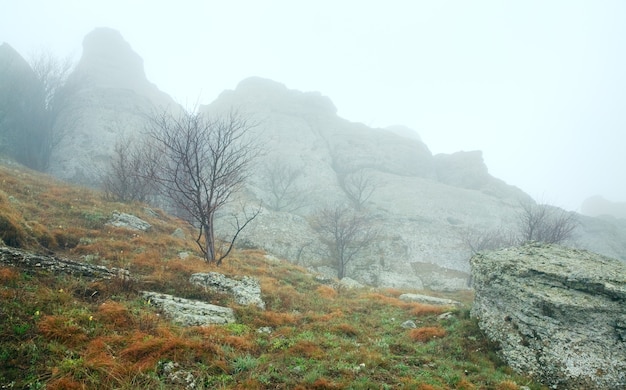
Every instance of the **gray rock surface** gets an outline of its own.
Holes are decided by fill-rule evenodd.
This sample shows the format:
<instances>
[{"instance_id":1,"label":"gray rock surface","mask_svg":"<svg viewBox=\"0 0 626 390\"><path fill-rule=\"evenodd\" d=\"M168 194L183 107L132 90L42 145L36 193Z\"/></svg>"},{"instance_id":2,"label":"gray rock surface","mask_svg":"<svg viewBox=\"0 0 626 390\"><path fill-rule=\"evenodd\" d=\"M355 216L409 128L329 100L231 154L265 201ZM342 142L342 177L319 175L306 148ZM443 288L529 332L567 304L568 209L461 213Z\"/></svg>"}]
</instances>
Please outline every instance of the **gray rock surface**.
<instances>
[{"instance_id":1,"label":"gray rock surface","mask_svg":"<svg viewBox=\"0 0 626 390\"><path fill-rule=\"evenodd\" d=\"M130 277L127 270L112 268L84 263L72 260L60 258L54 256L37 254L18 249L0 246L0 264L13 266L32 271L47 271L47 272L67 274L78 276L108 279L119 277L124 278Z\"/></svg>"},{"instance_id":2,"label":"gray rock surface","mask_svg":"<svg viewBox=\"0 0 626 390\"><path fill-rule=\"evenodd\" d=\"M585 215L593 217L602 216L610 216L615 218L626 219L626 202L616 202L610 201L600 196L594 196L584 200L581 206L581 213Z\"/></svg>"},{"instance_id":3,"label":"gray rock surface","mask_svg":"<svg viewBox=\"0 0 626 390\"><path fill-rule=\"evenodd\" d=\"M419 294L406 293L399 296L399 299L408 302L415 302L427 304L431 305L444 306L461 306L460 302L450 299L435 297L427 295Z\"/></svg>"},{"instance_id":4,"label":"gray rock surface","mask_svg":"<svg viewBox=\"0 0 626 390\"><path fill-rule=\"evenodd\" d=\"M151 227L149 223L145 221L140 218L130 214L125 213L113 212L111 220L107 224L112 226L124 228L132 230L144 231L148 231Z\"/></svg>"},{"instance_id":5,"label":"gray rock surface","mask_svg":"<svg viewBox=\"0 0 626 390\"><path fill-rule=\"evenodd\" d=\"M192 283L217 292L232 295L237 303L243 305L255 305L261 309L265 309L265 303L261 297L261 290L259 280L246 276L242 277L240 280L229 278L222 274L214 272L209 273L198 273L192 274L189 280Z\"/></svg>"},{"instance_id":6,"label":"gray rock surface","mask_svg":"<svg viewBox=\"0 0 626 390\"><path fill-rule=\"evenodd\" d=\"M586 251L556 246L532 244L526 246L474 255L471 260L475 294L472 315L478 319L481 328L489 338L500 344L502 357L518 372L529 374L547 385L570 389L626 389L626 265L622 262Z\"/></svg>"},{"instance_id":7,"label":"gray rock surface","mask_svg":"<svg viewBox=\"0 0 626 390\"><path fill-rule=\"evenodd\" d=\"M234 311L230 308L219 306L196 300L191 300L173 296L172 295L155 292L143 291L142 294L143 298L152 305L161 309L174 322L184 326L204 326L212 324L223 324L236 322Z\"/></svg>"},{"instance_id":8,"label":"gray rock surface","mask_svg":"<svg viewBox=\"0 0 626 390\"><path fill-rule=\"evenodd\" d=\"M76 183L99 187L101 177L113 155L116 143L122 142L126 143L139 140L148 122L148 115L163 109L178 109L178 105L168 96L147 80L142 59L131 47L118 31L108 28L96 28L84 38L82 56L68 81L73 86L66 103L55 122L55 129L65 134L58 147L53 151L48 172L57 177Z\"/></svg>"}]
</instances>

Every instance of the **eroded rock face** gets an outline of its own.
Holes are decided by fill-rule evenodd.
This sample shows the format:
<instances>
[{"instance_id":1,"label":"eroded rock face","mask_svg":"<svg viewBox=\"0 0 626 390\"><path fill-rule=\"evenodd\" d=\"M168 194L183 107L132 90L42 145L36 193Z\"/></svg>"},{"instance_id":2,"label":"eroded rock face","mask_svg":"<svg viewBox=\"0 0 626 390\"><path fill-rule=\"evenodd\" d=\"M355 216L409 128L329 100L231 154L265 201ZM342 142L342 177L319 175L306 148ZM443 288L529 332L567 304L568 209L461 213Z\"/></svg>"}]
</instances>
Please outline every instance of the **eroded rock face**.
<instances>
[{"instance_id":1,"label":"eroded rock face","mask_svg":"<svg viewBox=\"0 0 626 390\"><path fill-rule=\"evenodd\" d=\"M616 389L626 388L626 265L622 262L589 252L561 247L536 244L476 255L471 259L472 273L476 294L472 315L479 319L479 325L489 338L500 344L502 357L517 371L531 375L542 382L559 388Z\"/></svg>"}]
</instances>

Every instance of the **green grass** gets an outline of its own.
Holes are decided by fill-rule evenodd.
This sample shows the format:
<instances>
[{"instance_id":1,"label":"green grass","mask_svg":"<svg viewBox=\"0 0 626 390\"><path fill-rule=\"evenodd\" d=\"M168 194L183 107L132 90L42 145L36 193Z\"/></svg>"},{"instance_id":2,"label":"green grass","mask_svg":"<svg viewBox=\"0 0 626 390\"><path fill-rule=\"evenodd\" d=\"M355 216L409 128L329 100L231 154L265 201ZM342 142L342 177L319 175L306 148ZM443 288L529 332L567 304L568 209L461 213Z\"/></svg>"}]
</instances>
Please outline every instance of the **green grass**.
<instances>
[{"instance_id":1,"label":"green grass","mask_svg":"<svg viewBox=\"0 0 626 390\"><path fill-rule=\"evenodd\" d=\"M472 297L468 293L448 294L450 298L461 300L466 306L454 309L451 319L436 319L443 310L398 300L401 290L336 290L320 284L303 269L287 262L268 265L261 250L236 251L219 270L209 266L196 255L184 260L178 259L177 252L196 253L194 241L172 238L171 233L180 226L193 238L186 223L157 211L157 216L145 212L144 205L130 205L106 202L99 193L82 188L71 187L26 170L0 167L0 214L21 247L40 252L44 247L58 255L102 265L129 268L136 280L91 280L0 266L0 387L36 389L184 389L186 384L168 377L161 369L166 362L176 363L179 371L192 376L198 389L437 389L514 389L524 385L535 390L543 387L515 373L497 357L497 348L486 340L469 314ZM234 307L239 323L222 326L182 328L171 323L138 295L139 290L153 290ZM249 275L260 279L267 310L237 306L230 297L207 292L186 282L192 273L214 271L232 275ZM110 227L104 223L114 210L131 213L148 221L154 227L150 233L138 233ZM405 330L399 325L408 319L417 322L420 331ZM256 331L262 327L271 327L271 333Z\"/></svg>"}]
</instances>

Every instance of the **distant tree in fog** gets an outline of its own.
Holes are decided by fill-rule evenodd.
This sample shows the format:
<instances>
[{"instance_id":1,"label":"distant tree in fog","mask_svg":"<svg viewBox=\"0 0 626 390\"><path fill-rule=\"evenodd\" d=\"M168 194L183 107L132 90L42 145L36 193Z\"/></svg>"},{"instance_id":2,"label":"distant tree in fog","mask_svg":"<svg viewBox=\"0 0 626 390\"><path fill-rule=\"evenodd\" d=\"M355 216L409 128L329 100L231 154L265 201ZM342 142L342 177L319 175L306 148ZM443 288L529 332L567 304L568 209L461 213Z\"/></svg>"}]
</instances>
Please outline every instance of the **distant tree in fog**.
<instances>
[{"instance_id":1,"label":"distant tree in fog","mask_svg":"<svg viewBox=\"0 0 626 390\"><path fill-rule=\"evenodd\" d=\"M5 64L6 69L0 71L0 130L0 146L6 153L17 161L31 168L42 171L48 168L52 151L64 137L65 129L55 128L55 122L70 90L67 84L67 80L73 66L72 60L60 60L48 51L43 51L32 56L29 69L25 66L13 63Z\"/></svg>"},{"instance_id":2,"label":"distant tree in fog","mask_svg":"<svg viewBox=\"0 0 626 390\"><path fill-rule=\"evenodd\" d=\"M303 207L302 190L296 187L296 181L302 174L302 169L294 166L278 158L270 162L264 164L261 168L260 174L262 186L268 194L268 198L265 204L270 208L276 211L284 211L293 212Z\"/></svg>"},{"instance_id":3,"label":"distant tree in fog","mask_svg":"<svg viewBox=\"0 0 626 390\"><path fill-rule=\"evenodd\" d=\"M131 139L124 139L116 143L114 149L114 153L107 168L101 178L101 185L107 199L116 201L127 202L137 201L142 202L148 201L155 194L156 190L153 179L148 171L149 169L148 162L155 160L154 156L148 155L155 150L148 148L146 142L138 142Z\"/></svg>"},{"instance_id":4,"label":"distant tree in fog","mask_svg":"<svg viewBox=\"0 0 626 390\"><path fill-rule=\"evenodd\" d=\"M578 221L575 213L567 211L557 207L545 204L538 204L531 202L521 202L521 210L518 214L518 227L520 244L532 241L557 244L565 242L572 237L574 231L578 225Z\"/></svg>"},{"instance_id":5,"label":"distant tree in fog","mask_svg":"<svg viewBox=\"0 0 626 390\"><path fill-rule=\"evenodd\" d=\"M374 222L370 216L353 208L340 205L319 209L310 219L311 226L317 234L325 249L325 254L329 259L333 261L337 271L337 277L340 279L346 276L347 266L355 260L359 254L366 250L377 238L379 234Z\"/></svg>"},{"instance_id":6,"label":"distant tree in fog","mask_svg":"<svg viewBox=\"0 0 626 390\"><path fill-rule=\"evenodd\" d=\"M351 173L340 175L340 185L343 190L356 209L359 210L363 208L368 200L370 199L374 192L376 187L372 176L364 169L360 169Z\"/></svg>"},{"instance_id":7,"label":"distant tree in fog","mask_svg":"<svg viewBox=\"0 0 626 390\"><path fill-rule=\"evenodd\" d=\"M562 244L571 239L578 224L576 214L548 204L539 204L529 201L520 203L520 208L517 214L517 221L515 229L510 230L502 226L492 230L482 231L475 229L469 229L463 234L462 239L465 244L473 254L482 251L495 250L507 247L520 245L529 242L536 242L554 244Z\"/></svg>"}]
</instances>

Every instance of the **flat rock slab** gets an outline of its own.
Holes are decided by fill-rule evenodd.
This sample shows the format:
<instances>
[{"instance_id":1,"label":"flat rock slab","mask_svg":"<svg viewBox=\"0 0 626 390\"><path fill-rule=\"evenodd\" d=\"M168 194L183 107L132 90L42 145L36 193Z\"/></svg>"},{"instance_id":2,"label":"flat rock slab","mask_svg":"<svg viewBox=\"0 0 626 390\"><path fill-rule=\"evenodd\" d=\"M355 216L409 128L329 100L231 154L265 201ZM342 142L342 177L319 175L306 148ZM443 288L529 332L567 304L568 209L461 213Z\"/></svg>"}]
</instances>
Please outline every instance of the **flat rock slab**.
<instances>
[{"instance_id":1,"label":"flat rock slab","mask_svg":"<svg viewBox=\"0 0 626 390\"><path fill-rule=\"evenodd\" d=\"M37 254L19 249L6 247L0 247L0 264L5 264L33 271L45 271L57 274L68 274L77 276L98 278L109 279L117 277L125 278L130 276L127 270L112 268L75 261L54 256Z\"/></svg>"},{"instance_id":2,"label":"flat rock slab","mask_svg":"<svg viewBox=\"0 0 626 390\"><path fill-rule=\"evenodd\" d=\"M461 306L460 302L454 300L442 298L435 297L426 295L406 293L399 296L399 299L408 302L415 302L433 305L442 306Z\"/></svg>"},{"instance_id":3,"label":"flat rock slab","mask_svg":"<svg viewBox=\"0 0 626 390\"><path fill-rule=\"evenodd\" d=\"M487 336L501 346L501 354L510 366L520 373L529 374L545 384L558 388L581 389L626 389L626 264L594 253L552 245L531 244L521 247L477 254L471 260L475 292L475 300L472 313Z\"/></svg>"},{"instance_id":4,"label":"flat rock slab","mask_svg":"<svg viewBox=\"0 0 626 390\"><path fill-rule=\"evenodd\" d=\"M143 291L141 294L150 304L163 310L166 315L174 322L184 326L204 326L214 324L223 324L236 322L234 311L230 308L219 306L196 300L191 300L173 296L172 295L155 292Z\"/></svg>"}]
</instances>

